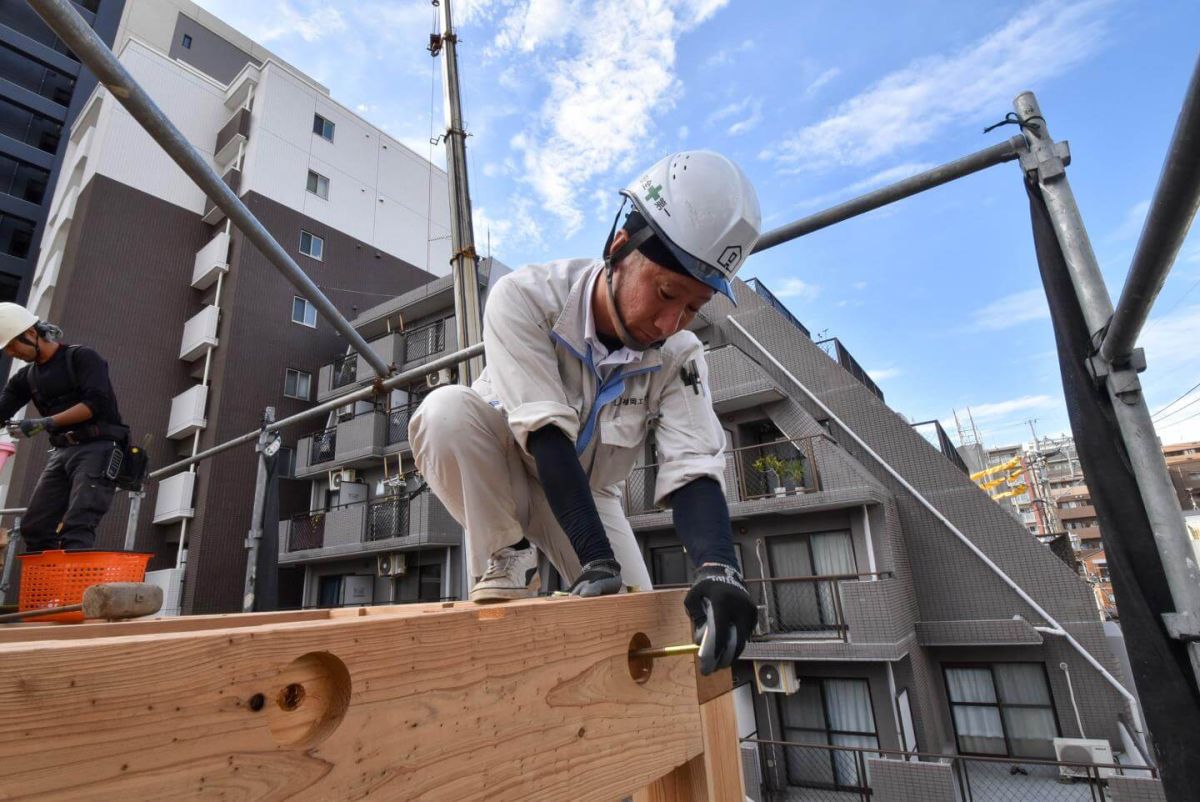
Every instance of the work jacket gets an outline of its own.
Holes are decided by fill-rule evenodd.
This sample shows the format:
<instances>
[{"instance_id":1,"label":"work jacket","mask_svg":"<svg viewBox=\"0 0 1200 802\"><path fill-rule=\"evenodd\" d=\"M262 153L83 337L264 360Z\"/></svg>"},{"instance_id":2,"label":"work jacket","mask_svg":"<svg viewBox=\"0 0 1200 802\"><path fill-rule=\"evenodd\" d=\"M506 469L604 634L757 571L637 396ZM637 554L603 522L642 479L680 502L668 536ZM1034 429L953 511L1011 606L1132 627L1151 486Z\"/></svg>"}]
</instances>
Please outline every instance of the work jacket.
<instances>
[{"instance_id":1,"label":"work jacket","mask_svg":"<svg viewBox=\"0 0 1200 802\"><path fill-rule=\"evenodd\" d=\"M602 380L583 336L589 281L604 265L598 260L574 259L527 266L499 279L488 294L484 317L484 339L487 367L472 387L487 401L505 413L514 438L527 455L527 435L551 423L572 439L593 491L617 492L639 458L645 456L647 436L653 430L658 464L654 496L658 505L686 483L701 477L712 477L724 487L724 433L712 405L702 344L691 331L674 333L660 348L645 350L637 360L616 367Z\"/></svg>"}]
</instances>

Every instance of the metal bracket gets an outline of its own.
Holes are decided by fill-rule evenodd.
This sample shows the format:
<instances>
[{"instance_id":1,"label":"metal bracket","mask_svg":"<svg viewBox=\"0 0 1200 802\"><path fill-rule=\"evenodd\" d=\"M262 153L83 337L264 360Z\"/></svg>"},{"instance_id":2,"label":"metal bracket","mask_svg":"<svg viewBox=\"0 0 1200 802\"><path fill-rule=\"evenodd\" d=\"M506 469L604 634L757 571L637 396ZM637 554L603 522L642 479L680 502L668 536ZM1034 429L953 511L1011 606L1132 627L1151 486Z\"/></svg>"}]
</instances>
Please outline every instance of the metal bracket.
<instances>
[{"instance_id":1,"label":"metal bracket","mask_svg":"<svg viewBox=\"0 0 1200 802\"><path fill-rule=\"evenodd\" d=\"M1200 622L1194 614L1174 612L1176 613L1164 613L1162 617L1168 632L1174 639L1191 642L1200 641Z\"/></svg>"},{"instance_id":2,"label":"metal bracket","mask_svg":"<svg viewBox=\"0 0 1200 802\"><path fill-rule=\"evenodd\" d=\"M1065 175L1065 167L1069 165L1071 160L1069 145L1066 141L1053 143L1053 155L1040 155L1041 148L1037 150L1026 148L1019 153L1019 158L1022 169L1028 174L1037 173L1039 181L1045 181Z\"/></svg>"},{"instance_id":3,"label":"metal bracket","mask_svg":"<svg viewBox=\"0 0 1200 802\"><path fill-rule=\"evenodd\" d=\"M1112 393L1120 398L1142 392L1137 374L1146 370L1146 361L1143 349L1137 348L1130 355L1127 363L1117 369L1097 354L1089 358L1087 365L1094 382L1098 387L1107 382L1112 388Z\"/></svg>"}]
</instances>

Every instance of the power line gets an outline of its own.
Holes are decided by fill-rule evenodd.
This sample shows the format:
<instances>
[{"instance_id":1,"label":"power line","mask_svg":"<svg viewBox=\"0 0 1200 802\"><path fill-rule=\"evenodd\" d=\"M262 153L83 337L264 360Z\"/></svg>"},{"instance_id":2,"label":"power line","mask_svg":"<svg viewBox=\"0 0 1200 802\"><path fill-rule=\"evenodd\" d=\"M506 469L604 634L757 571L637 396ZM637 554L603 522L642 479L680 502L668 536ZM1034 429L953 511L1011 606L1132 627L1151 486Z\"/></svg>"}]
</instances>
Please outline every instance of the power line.
<instances>
[{"instance_id":1,"label":"power line","mask_svg":"<svg viewBox=\"0 0 1200 802\"><path fill-rule=\"evenodd\" d=\"M1166 426L1174 426L1200 416L1200 410L1186 417L1170 423L1164 424Z\"/></svg>"},{"instance_id":2,"label":"power line","mask_svg":"<svg viewBox=\"0 0 1200 802\"><path fill-rule=\"evenodd\" d=\"M1153 412L1152 418L1156 418L1166 410L1200 387L1200 381L1198 383L1169 403L1154 413Z\"/></svg>"},{"instance_id":3,"label":"power line","mask_svg":"<svg viewBox=\"0 0 1200 802\"><path fill-rule=\"evenodd\" d=\"M1160 418L1156 422L1161 422L1185 409L1192 406L1200 401L1200 396L1197 396L1196 398Z\"/></svg>"}]
</instances>

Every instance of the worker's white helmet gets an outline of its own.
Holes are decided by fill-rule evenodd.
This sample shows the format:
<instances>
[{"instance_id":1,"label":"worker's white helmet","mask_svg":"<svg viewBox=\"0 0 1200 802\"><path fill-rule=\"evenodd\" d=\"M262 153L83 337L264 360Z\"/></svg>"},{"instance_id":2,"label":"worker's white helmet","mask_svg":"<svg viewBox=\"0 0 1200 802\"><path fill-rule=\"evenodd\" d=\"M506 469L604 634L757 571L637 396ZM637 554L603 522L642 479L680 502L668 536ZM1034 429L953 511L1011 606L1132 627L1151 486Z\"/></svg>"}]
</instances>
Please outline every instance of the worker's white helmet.
<instances>
[{"instance_id":1,"label":"worker's white helmet","mask_svg":"<svg viewBox=\"0 0 1200 802\"><path fill-rule=\"evenodd\" d=\"M690 275L733 300L729 282L749 256L760 235L761 215L756 192L744 173L726 157L710 151L686 151L674 154L658 162L622 191L635 205L655 234Z\"/></svg>"},{"instance_id":2,"label":"worker's white helmet","mask_svg":"<svg viewBox=\"0 0 1200 802\"><path fill-rule=\"evenodd\" d=\"M0 306L0 347L5 347L14 339L38 323L40 318L21 305L10 302L2 302Z\"/></svg>"}]
</instances>

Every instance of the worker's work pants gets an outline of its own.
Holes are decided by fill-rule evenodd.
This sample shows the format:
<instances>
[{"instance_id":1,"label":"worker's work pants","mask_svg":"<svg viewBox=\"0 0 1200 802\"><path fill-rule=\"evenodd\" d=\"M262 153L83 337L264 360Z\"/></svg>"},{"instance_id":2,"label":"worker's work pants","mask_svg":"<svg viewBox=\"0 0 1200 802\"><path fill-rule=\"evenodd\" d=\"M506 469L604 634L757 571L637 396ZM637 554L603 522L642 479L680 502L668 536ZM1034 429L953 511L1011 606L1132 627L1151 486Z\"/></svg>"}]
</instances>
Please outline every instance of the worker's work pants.
<instances>
[{"instance_id":1,"label":"worker's work pants","mask_svg":"<svg viewBox=\"0 0 1200 802\"><path fill-rule=\"evenodd\" d=\"M38 482L21 522L21 536L28 552L56 549L89 549L94 547L97 525L112 503L115 488L101 479L114 445L112 441L95 441L74 446L58 447L52 450L49 460Z\"/></svg>"},{"instance_id":2,"label":"worker's work pants","mask_svg":"<svg viewBox=\"0 0 1200 802\"><path fill-rule=\"evenodd\" d=\"M409 425L409 438L416 464L435 494L465 530L467 561L474 582L484 574L489 556L503 547L515 545L525 536L544 553L568 583L575 581L581 569L571 543L557 522L536 475L536 464L516 443L504 415L467 386L449 386L431 393L421 404ZM619 491L614 489L592 492L616 560L621 564L624 583L647 591L652 585L642 554L622 507Z\"/></svg>"}]
</instances>

